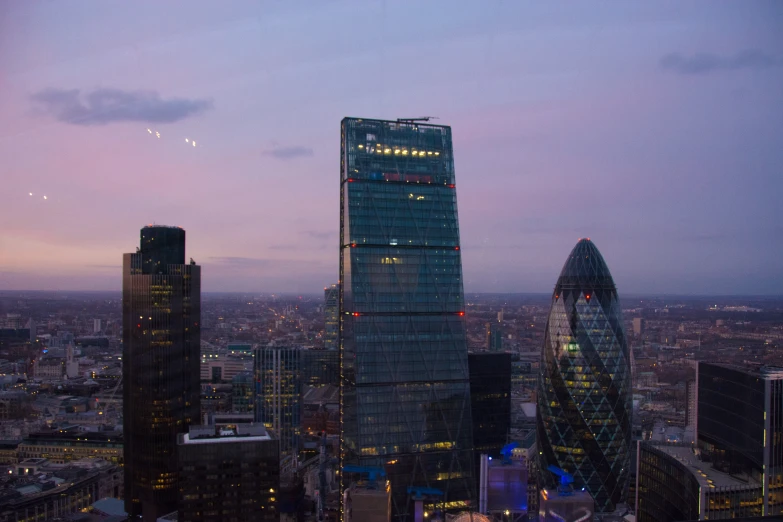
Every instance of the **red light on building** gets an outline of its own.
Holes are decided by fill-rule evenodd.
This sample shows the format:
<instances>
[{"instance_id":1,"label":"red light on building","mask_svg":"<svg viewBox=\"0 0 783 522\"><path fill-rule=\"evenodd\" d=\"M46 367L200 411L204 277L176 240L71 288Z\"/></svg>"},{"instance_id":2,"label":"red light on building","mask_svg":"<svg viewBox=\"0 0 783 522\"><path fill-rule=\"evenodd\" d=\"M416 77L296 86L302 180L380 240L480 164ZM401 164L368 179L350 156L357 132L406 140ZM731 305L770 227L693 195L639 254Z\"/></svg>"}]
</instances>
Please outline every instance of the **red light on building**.
<instances>
[{"instance_id":1,"label":"red light on building","mask_svg":"<svg viewBox=\"0 0 783 522\"><path fill-rule=\"evenodd\" d=\"M355 313L354 311L353 316L356 317L360 316L360 313L356 312Z\"/></svg>"},{"instance_id":2,"label":"red light on building","mask_svg":"<svg viewBox=\"0 0 783 522\"><path fill-rule=\"evenodd\" d=\"M457 246L456 245L455 250L460 250L460 248L461 247Z\"/></svg>"},{"instance_id":3,"label":"red light on building","mask_svg":"<svg viewBox=\"0 0 783 522\"><path fill-rule=\"evenodd\" d=\"M459 312L458 311L457 315L462 316L466 315L465 314L465 312L463 311Z\"/></svg>"},{"instance_id":4,"label":"red light on building","mask_svg":"<svg viewBox=\"0 0 783 522\"><path fill-rule=\"evenodd\" d=\"M588 294L585 296L588 301L590 298L590 294Z\"/></svg>"},{"instance_id":5,"label":"red light on building","mask_svg":"<svg viewBox=\"0 0 783 522\"><path fill-rule=\"evenodd\" d=\"M453 188L451 189L455 188L455 184L448 184L448 186L447 184L448 188Z\"/></svg>"}]
</instances>

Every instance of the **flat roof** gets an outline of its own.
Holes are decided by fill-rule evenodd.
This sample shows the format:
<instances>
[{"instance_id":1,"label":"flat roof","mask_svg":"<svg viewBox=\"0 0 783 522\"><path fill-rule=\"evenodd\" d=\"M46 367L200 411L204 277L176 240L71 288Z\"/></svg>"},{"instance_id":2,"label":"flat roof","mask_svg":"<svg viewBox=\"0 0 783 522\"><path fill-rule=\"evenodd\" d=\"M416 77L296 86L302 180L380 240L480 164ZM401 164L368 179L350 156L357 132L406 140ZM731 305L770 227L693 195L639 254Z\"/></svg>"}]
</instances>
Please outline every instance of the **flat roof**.
<instances>
[{"instance_id":1,"label":"flat roof","mask_svg":"<svg viewBox=\"0 0 783 522\"><path fill-rule=\"evenodd\" d=\"M761 484L752 480L747 482L712 468L710 463L700 461L694 454L689 446L661 445L654 445L650 445L673 457L686 466L697 479L701 486L708 488L713 487L760 487Z\"/></svg>"},{"instance_id":2,"label":"flat roof","mask_svg":"<svg viewBox=\"0 0 783 522\"><path fill-rule=\"evenodd\" d=\"M254 442L272 440L271 436L267 434L263 435L249 436L241 436L231 435L225 436L203 437L191 439L189 433L183 434L182 443L185 444L208 444L223 443L246 442Z\"/></svg>"}]
</instances>

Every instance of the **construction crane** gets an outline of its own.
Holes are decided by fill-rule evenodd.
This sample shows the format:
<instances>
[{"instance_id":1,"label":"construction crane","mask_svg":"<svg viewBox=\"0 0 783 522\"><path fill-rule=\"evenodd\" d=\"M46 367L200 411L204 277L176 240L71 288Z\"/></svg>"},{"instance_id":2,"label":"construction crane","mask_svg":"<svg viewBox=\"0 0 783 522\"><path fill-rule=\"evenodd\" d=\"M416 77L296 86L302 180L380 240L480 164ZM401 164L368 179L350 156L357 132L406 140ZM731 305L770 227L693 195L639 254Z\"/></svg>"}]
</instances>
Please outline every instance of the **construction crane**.
<instances>
[{"instance_id":1,"label":"construction crane","mask_svg":"<svg viewBox=\"0 0 783 522\"><path fill-rule=\"evenodd\" d=\"M512 461L511 458L513 451L516 448L520 445L516 442L512 442L507 444L502 448L500 452L502 456L502 461L504 465L511 464Z\"/></svg>"},{"instance_id":2,"label":"construction crane","mask_svg":"<svg viewBox=\"0 0 783 522\"><path fill-rule=\"evenodd\" d=\"M553 465L549 465L547 468L549 471L560 477L560 483L558 487L558 491L559 495L564 496L569 496L573 494L573 489L571 485L574 481L573 476L569 473Z\"/></svg>"},{"instance_id":3,"label":"construction crane","mask_svg":"<svg viewBox=\"0 0 783 522\"><path fill-rule=\"evenodd\" d=\"M364 466L349 465L345 465L341 470L345 473L357 473L362 475L366 475L369 481L373 482L377 480L377 478L386 476L386 473L384 469L380 468Z\"/></svg>"},{"instance_id":4,"label":"construction crane","mask_svg":"<svg viewBox=\"0 0 783 522\"><path fill-rule=\"evenodd\" d=\"M398 118L397 121L399 123L407 123L424 122L428 122L432 119L438 119L437 117L429 116L423 116L425 117L409 118Z\"/></svg>"},{"instance_id":5,"label":"construction crane","mask_svg":"<svg viewBox=\"0 0 783 522\"><path fill-rule=\"evenodd\" d=\"M442 490L427 487L415 486L408 486L407 491L408 495L411 495L414 502L414 522L423 522L424 516L424 512L423 503L426 497L430 497L437 496L442 497L444 494Z\"/></svg>"},{"instance_id":6,"label":"construction crane","mask_svg":"<svg viewBox=\"0 0 783 522\"><path fill-rule=\"evenodd\" d=\"M104 402L103 404L99 403L97 408L98 412L98 415L103 415L107 413L109 409L113 406L113 400L116 394L122 383L122 374L120 376L117 383L110 393L110 394Z\"/></svg>"}]
</instances>

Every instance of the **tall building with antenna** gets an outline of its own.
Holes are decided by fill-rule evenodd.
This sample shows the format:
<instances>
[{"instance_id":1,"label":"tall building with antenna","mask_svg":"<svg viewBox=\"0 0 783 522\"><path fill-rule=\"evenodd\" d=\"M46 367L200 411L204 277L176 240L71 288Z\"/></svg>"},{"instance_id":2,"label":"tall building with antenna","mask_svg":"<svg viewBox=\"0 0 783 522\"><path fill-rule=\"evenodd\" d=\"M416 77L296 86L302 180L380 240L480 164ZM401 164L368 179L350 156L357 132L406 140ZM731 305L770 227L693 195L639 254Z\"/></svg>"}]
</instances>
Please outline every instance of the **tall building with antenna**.
<instances>
[{"instance_id":1,"label":"tall building with antenna","mask_svg":"<svg viewBox=\"0 0 783 522\"><path fill-rule=\"evenodd\" d=\"M123 254L123 396L125 483L125 509L130 515L152 521L177 509L177 435L187 432L191 423L198 423L200 414L200 265L185 262L185 232L182 228L152 225L141 229L141 243L136 253Z\"/></svg>"},{"instance_id":2,"label":"tall building with antenna","mask_svg":"<svg viewBox=\"0 0 783 522\"><path fill-rule=\"evenodd\" d=\"M341 462L346 464L385 469L391 485L394 520L411 520L414 505L408 488L420 486L441 490L437 506L448 511L462 511L472 505L474 493L470 392L460 247L451 129L414 120L389 121L345 118L341 126L340 292ZM350 476L341 474L343 490L350 484Z\"/></svg>"}]
</instances>

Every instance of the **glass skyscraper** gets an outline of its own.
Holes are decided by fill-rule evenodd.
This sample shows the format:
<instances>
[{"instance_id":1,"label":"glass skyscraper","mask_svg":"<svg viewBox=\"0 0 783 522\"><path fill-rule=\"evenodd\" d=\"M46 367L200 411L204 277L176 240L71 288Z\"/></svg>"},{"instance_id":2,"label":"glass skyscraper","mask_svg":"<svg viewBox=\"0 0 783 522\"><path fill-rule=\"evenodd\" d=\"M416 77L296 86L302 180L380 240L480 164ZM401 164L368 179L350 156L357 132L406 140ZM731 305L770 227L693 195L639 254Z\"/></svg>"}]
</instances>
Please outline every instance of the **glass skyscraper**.
<instances>
[{"instance_id":1,"label":"glass skyscraper","mask_svg":"<svg viewBox=\"0 0 783 522\"><path fill-rule=\"evenodd\" d=\"M257 389L257 400L255 416L256 421L262 423L280 442L279 448L282 456L290 455L298 451L298 441L300 433L300 397L301 393L300 350L294 347L267 346L254 350L254 371Z\"/></svg>"},{"instance_id":2,"label":"glass skyscraper","mask_svg":"<svg viewBox=\"0 0 783 522\"><path fill-rule=\"evenodd\" d=\"M329 287L324 288L324 317L325 321L324 338L324 348L327 350L337 350L338 330L339 289L339 285L334 284Z\"/></svg>"},{"instance_id":3,"label":"glass skyscraper","mask_svg":"<svg viewBox=\"0 0 783 522\"><path fill-rule=\"evenodd\" d=\"M546 469L553 465L573 474L575 488L584 488L594 497L597 512L612 512L618 503L625 502L630 475L632 398L630 359L618 296L611 274L599 251L589 239L581 239L571 252L556 283L545 333L537 400L537 430L539 454L539 485L544 488L556 488L558 477Z\"/></svg>"},{"instance_id":4,"label":"glass skyscraper","mask_svg":"<svg viewBox=\"0 0 783 522\"><path fill-rule=\"evenodd\" d=\"M141 229L141 245L136 253L123 254L123 405L125 484L125 510L133 516L142 515L144 520L154 520L177 509L177 435L186 432L191 422L198 422L200 414L200 267L193 262L185 264L185 231L179 227L149 226Z\"/></svg>"},{"instance_id":5,"label":"glass skyscraper","mask_svg":"<svg viewBox=\"0 0 783 522\"><path fill-rule=\"evenodd\" d=\"M463 511L472 501L474 481L472 470L472 430L459 232L450 127L406 121L388 121L345 118L341 126L340 306L339 310L341 393L341 463L384 468L392 486L392 508L397 520L410 520L413 504L406 490L411 486L425 486L441 490L445 495L436 499L438 508ZM341 475L343 490L352 477Z\"/></svg>"}]
</instances>

